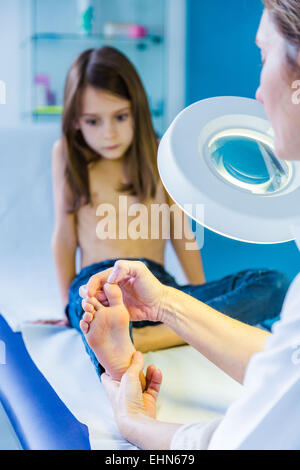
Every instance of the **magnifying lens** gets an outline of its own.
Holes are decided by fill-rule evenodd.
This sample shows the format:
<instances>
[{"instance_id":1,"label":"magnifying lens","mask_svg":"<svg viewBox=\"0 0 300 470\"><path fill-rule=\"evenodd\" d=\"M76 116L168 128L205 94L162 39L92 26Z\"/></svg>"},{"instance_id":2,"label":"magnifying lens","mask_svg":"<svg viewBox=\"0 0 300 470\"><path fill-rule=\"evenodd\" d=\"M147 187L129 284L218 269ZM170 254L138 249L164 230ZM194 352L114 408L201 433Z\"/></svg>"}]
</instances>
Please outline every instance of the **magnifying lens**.
<instances>
[{"instance_id":1,"label":"magnifying lens","mask_svg":"<svg viewBox=\"0 0 300 470\"><path fill-rule=\"evenodd\" d=\"M294 240L290 227L300 218L300 162L292 162L278 159L275 154L273 132L262 105L258 101L240 97L214 97L197 102L182 111L174 120L160 142L158 153L158 167L162 182L170 195L186 214L205 227L217 233L230 238L251 243L280 243ZM196 210L201 206L202 210Z\"/></svg>"}]
</instances>

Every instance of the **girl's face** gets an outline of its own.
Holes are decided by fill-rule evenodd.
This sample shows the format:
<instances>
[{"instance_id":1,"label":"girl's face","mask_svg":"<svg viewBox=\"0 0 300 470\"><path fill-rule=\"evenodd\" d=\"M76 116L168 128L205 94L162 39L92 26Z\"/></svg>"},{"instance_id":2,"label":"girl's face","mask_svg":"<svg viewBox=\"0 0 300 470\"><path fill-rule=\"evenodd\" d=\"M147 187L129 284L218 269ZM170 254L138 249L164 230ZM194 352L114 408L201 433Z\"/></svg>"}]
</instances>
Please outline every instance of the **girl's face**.
<instances>
[{"instance_id":1,"label":"girl's face","mask_svg":"<svg viewBox=\"0 0 300 470\"><path fill-rule=\"evenodd\" d=\"M130 101L117 96L107 91L87 86L83 92L82 101L82 112L77 125L81 131L86 142L94 151L106 159L115 160L123 157L133 140L134 131L134 127Z\"/></svg>"},{"instance_id":2,"label":"girl's face","mask_svg":"<svg viewBox=\"0 0 300 470\"><path fill-rule=\"evenodd\" d=\"M285 60L285 41L276 28L266 9L262 17L256 39L256 43L261 50L262 56L263 67L261 75L260 85L256 93L256 97L264 106L266 112L271 122L275 136L275 151L278 157L287 160L300 159L300 104L297 104L299 97L295 102L295 94L296 90L292 86L296 78L289 78L289 72Z\"/></svg>"}]
</instances>

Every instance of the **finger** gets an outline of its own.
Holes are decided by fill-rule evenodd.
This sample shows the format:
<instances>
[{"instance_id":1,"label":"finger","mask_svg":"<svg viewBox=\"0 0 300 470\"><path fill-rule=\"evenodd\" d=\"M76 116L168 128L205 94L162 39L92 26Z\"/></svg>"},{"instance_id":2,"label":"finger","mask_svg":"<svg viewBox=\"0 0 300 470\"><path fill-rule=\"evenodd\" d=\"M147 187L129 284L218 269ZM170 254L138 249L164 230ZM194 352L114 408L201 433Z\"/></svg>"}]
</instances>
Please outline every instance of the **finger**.
<instances>
[{"instance_id":1,"label":"finger","mask_svg":"<svg viewBox=\"0 0 300 470\"><path fill-rule=\"evenodd\" d=\"M149 381L147 384L146 392L150 394L156 399L158 394L159 393L162 382L162 373L159 369L153 368L155 369L151 369L151 371L149 375ZM147 376L148 374L148 369L147 371Z\"/></svg>"},{"instance_id":2,"label":"finger","mask_svg":"<svg viewBox=\"0 0 300 470\"><path fill-rule=\"evenodd\" d=\"M97 292L102 290L103 289L103 285L106 283L109 276L113 268L109 268L94 275L89 279L87 286L88 293L86 294L90 297L95 297L95 296Z\"/></svg>"},{"instance_id":3,"label":"finger","mask_svg":"<svg viewBox=\"0 0 300 470\"><path fill-rule=\"evenodd\" d=\"M115 380L111 377L111 375L106 372L105 372L101 374L101 382L103 385L105 389L107 389L111 387L116 388L114 387L118 386L119 382Z\"/></svg>"},{"instance_id":4,"label":"finger","mask_svg":"<svg viewBox=\"0 0 300 470\"><path fill-rule=\"evenodd\" d=\"M125 275L122 279L122 280L118 282L118 285L120 286L121 290L122 288L128 281L130 282L134 281L135 278L130 275Z\"/></svg>"},{"instance_id":5,"label":"finger","mask_svg":"<svg viewBox=\"0 0 300 470\"><path fill-rule=\"evenodd\" d=\"M117 284L112 284L106 283L104 286L104 290L109 304L110 306L121 305L123 304L123 301L122 292L120 288Z\"/></svg>"},{"instance_id":6,"label":"finger","mask_svg":"<svg viewBox=\"0 0 300 470\"><path fill-rule=\"evenodd\" d=\"M139 376L142 371L144 367L144 357L142 353L138 351L137 351L133 354L132 358L131 363L126 372L123 376L122 380L124 376L127 376L134 379L139 379Z\"/></svg>"},{"instance_id":7,"label":"finger","mask_svg":"<svg viewBox=\"0 0 300 470\"><path fill-rule=\"evenodd\" d=\"M115 400L115 396L119 388L120 384L120 383L112 379L110 375L106 373L103 373L101 376L101 382L111 402L113 402Z\"/></svg>"},{"instance_id":8,"label":"finger","mask_svg":"<svg viewBox=\"0 0 300 470\"><path fill-rule=\"evenodd\" d=\"M142 402L142 394L145 389L145 383L143 387L141 376L144 365L144 359L142 353L138 352L135 352L132 357L132 360L130 365L126 372L123 375L121 379L120 386L119 406L122 408L126 409L128 402L136 401L137 400Z\"/></svg>"},{"instance_id":9,"label":"finger","mask_svg":"<svg viewBox=\"0 0 300 470\"><path fill-rule=\"evenodd\" d=\"M146 372L146 387L147 389L152 379L153 372L156 370L154 369L156 369L154 365L149 365Z\"/></svg>"},{"instance_id":10,"label":"finger","mask_svg":"<svg viewBox=\"0 0 300 470\"><path fill-rule=\"evenodd\" d=\"M126 276L136 277L144 271L145 266L142 262L138 261L117 260L107 280L108 283L118 283L122 281Z\"/></svg>"}]
</instances>

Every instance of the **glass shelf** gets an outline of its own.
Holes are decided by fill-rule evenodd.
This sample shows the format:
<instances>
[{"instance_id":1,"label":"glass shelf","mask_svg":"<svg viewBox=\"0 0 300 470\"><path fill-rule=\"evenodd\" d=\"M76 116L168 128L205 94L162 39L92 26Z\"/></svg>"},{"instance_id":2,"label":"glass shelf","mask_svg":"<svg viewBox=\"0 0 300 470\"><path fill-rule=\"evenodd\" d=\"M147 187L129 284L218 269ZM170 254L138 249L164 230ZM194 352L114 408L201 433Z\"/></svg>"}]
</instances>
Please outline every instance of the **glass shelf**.
<instances>
[{"instance_id":1,"label":"glass shelf","mask_svg":"<svg viewBox=\"0 0 300 470\"><path fill-rule=\"evenodd\" d=\"M37 108L33 110L32 115L36 117L41 116L58 116L62 114L63 110L63 106L59 105L54 105L56 106L45 106ZM161 109L151 109L151 114L156 118L163 116L163 110Z\"/></svg>"},{"instance_id":2,"label":"glass shelf","mask_svg":"<svg viewBox=\"0 0 300 470\"><path fill-rule=\"evenodd\" d=\"M63 33L65 34L58 33L46 32L32 35L29 39L32 41L45 40L52 40L56 41L63 40L91 40L109 42L117 42L129 44L137 44L141 43L154 44L161 44L163 41L163 37L158 35L148 35L144 37L138 38L133 38L117 36L113 37L108 36L101 34L97 34Z\"/></svg>"},{"instance_id":3,"label":"glass shelf","mask_svg":"<svg viewBox=\"0 0 300 470\"><path fill-rule=\"evenodd\" d=\"M56 106L45 106L38 108L35 109L32 114L35 116L57 116L61 115L63 111L63 107L59 105L54 105Z\"/></svg>"}]
</instances>

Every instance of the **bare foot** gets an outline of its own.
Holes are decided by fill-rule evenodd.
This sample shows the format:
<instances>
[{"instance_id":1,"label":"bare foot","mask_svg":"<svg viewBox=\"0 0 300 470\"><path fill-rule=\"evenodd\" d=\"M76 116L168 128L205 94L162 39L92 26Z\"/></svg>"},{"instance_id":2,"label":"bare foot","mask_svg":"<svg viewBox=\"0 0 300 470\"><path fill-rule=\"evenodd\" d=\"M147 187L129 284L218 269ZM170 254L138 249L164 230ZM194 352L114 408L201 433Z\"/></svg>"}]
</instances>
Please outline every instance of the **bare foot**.
<instances>
[{"instance_id":1,"label":"bare foot","mask_svg":"<svg viewBox=\"0 0 300 470\"><path fill-rule=\"evenodd\" d=\"M94 306L94 311L85 313L80 323L80 327L84 334L89 345L95 354L98 360L105 369L108 374L115 380L120 381L123 374L130 365L132 356L135 351L135 348L131 340L129 332L129 314L123 302L121 290L117 284L105 284L104 289L109 305L108 307L104 306L95 298L89 298L88 303Z\"/></svg>"}]
</instances>

